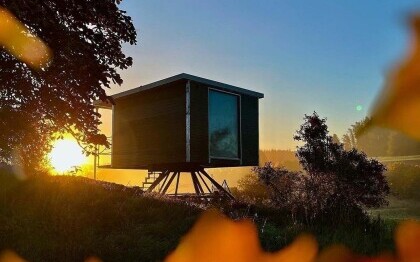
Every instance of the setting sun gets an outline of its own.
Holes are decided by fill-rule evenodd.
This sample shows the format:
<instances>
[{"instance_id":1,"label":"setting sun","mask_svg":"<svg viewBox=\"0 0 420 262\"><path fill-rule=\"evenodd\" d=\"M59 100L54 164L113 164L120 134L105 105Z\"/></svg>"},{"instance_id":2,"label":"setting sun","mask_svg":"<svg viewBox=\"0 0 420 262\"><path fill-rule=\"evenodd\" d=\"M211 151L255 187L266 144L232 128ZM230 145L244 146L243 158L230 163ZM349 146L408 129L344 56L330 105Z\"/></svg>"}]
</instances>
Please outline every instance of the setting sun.
<instances>
[{"instance_id":1,"label":"setting sun","mask_svg":"<svg viewBox=\"0 0 420 262\"><path fill-rule=\"evenodd\" d=\"M76 166L80 166L86 160L86 156L83 154L82 150L79 146L76 141L69 139L63 139L61 140L57 140L54 144L52 149L49 155L51 165L55 171L60 172L65 172L70 170Z\"/></svg>"}]
</instances>

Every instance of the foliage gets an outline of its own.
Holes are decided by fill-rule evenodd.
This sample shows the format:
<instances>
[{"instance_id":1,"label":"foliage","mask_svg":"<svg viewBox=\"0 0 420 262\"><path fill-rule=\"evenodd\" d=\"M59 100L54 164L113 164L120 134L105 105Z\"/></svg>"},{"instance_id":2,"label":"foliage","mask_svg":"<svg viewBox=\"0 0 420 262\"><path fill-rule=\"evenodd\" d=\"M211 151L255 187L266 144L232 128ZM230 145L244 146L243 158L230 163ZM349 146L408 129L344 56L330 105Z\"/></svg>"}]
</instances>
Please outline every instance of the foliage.
<instances>
[{"instance_id":1,"label":"foliage","mask_svg":"<svg viewBox=\"0 0 420 262\"><path fill-rule=\"evenodd\" d=\"M335 189L331 178L323 174L319 174L316 176L309 176L301 172L293 172L281 167L275 167L270 163L266 163L263 167L255 167L254 171L260 180L267 186L270 198L270 203L277 208L289 211L296 220L313 223L316 220L324 216L326 212L333 212L338 224L338 217L345 215L342 208L338 209L338 204L334 199Z\"/></svg>"},{"instance_id":2,"label":"foliage","mask_svg":"<svg viewBox=\"0 0 420 262\"><path fill-rule=\"evenodd\" d=\"M389 192L388 184L384 176L385 166L373 159L368 159L365 154L354 149L345 150L343 144L333 143L333 137L328 134L328 128L326 124L326 119L322 119L315 113L311 115L305 115L304 122L293 138L305 143L297 149L296 154L304 170L296 172L288 170L282 167L276 167L267 162L264 166L255 168L254 171L260 180L268 187L271 201L277 207L289 210L295 215L302 217L310 221L327 216L340 217L344 218L350 214L363 213L362 208L378 207L386 203L386 197Z\"/></svg>"},{"instance_id":3,"label":"foliage","mask_svg":"<svg viewBox=\"0 0 420 262\"><path fill-rule=\"evenodd\" d=\"M233 221L228 219L215 210L207 210L200 218L191 230L182 240L178 247L164 260L167 262L177 262L212 261L253 262L254 261L285 261L310 262L314 260L317 253L318 248L316 240L313 236L305 235L301 236L292 243L288 248L282 249L274 253L269 253L264 251L259 244L258 233L257 229L251 221L247 220ZM298 250L302 252L295 252Z\"/></svg>"},{"instance_id":4,"label":"foliage","mask_svg":"<svg viewBox=\"0 0 420 262\"><path fill-rule=\"evenodd\" d=\"M254 174L248 173L241 178L238 182L238 190L235 195L237 200L258 205L268 204L269 198L268 190L267 186L259 181L258 177Z\"/></svg>"},{"instance_id":5,"label":"foliage","mask_svg":"<svg viewBox=\"0 0 420 262\"><path fill-rule=\"evenodd\" d=\"M311 115L305 115L304 123L297 132L294 138L305 143L304 145L298 148L297 155L304 169L307 173L309 177L318 177L322 180L330 182L334 192L332 196L336 202L349 207L378 207L386 203L385 198L389 191L389 187L384 176L385 166L374 159L368 159L365 153L353 149L346 151L342 144L337 144L332 142L332 138L328 133L326 119L321 119L315 112Z\"/></svg>"},{"instance_id":6,"label":"foliage","mask_svg":"<svg viewBox=\"0 0 420 262\"><path fill-rule=\"evenodd\" d=\"M351 146L360 150L371 156L383 156L388 155L388 143L385 141L388 141L389 137L391 131L387 129L381 128L373 128L368 132L360 136L361 131L367 126L371 119L367 117L361 121L354 123L348 131L348 135L352 138L351 142Z\"/></svg>"},{"instance_id":7,"label":"foliage","mask_svg":"<svg viewBox=\"0 0 420 262\"><path fill-rule=\"evenodd\" d=\"M71 132L89 153L93 151L92 143L107 145L106 137L99 134L98 128L99 120L92 103L98 99L105 101L109 100L104 90L112 84L121 84L122 80L117 70L129 67L132 63L132 58L124 55L122 51L122 43L136 44L136 33L130 17L118 8L119 0L88 1L80 0L48 0L44 1L30 0L0 0L0 6L7 8L25 25L32 34L37 36L45 42L53 52L53 58L47 65L35 71L5 50L0 50L0 118L0 162L10 163L14 152L20 162L26 165L37 165L48 147L48 141L52 135L61 132Z\"/></svg>"},{"instance_id":8,"label":"foliage","mask_svg":"<svg viewBox=\"0 0 420 262\"><path fill-rule=\"evenodd\" d=\"M372 119L367 117L366 118L353 124L346 134L343 137L343 141L346 151L354 147L370 156L391 156L414 155L420 154L420 142L401 133L388 129L376 127L371 128L367 131L363 132L369 124Z\"/></svg>"},{"instance_id":9,"label":"foliage","mask_svg":"<svg viewBox=\"0 0 420 262\"><path fill-rule=\"evenodd\" d=\"M168 262L189 261L205 260L206 261L235 261L239 262L252 261L287 261L306 262L317 261L332 262L341 261L354 262L358 261L399 262L417 261L420 254L418 243L420 239L420 223L412 221L405 222L399 225L395 233L395 237L396 249L394 254L390 253L390 249L380 251L385 253L377 253L367 256L354 253L354 251L342 245L336 245L328 246L319 251L318 242L310 235L306 234L297 236L293 242L286 247L275 252L267 253L262 250L258 242L256 228L253 224L246 220L234 221L228 219L214 210L209 210L204 213L190 231L182 240L176 249L164 260ZM378 244L378 241L383 235L376 235L376 238L367 239ZM355 229L347 238L351 238L359 235ZM366 228L363 233L368 234L368 230ZM207 245L202 245L204 241ZM230 242L230 246L225 244ZM237 237L239 234L241 238Z\"/></svg>"},{"instance_id":10,"label":"foliage","mask_svg":"<svg viewBox=\"0 0 420 262\"><path fill-rule=\"evenodd\" d=\"M114 184L90 180L82 177L62 176L32 176L26 180L19 180L10 174L0 170L0 252L5 249L13 250L29 261L80 261L89 256L96 256L107 261L160 261L175 248L181 238L191 227L201 211L191 205L164 198L158 199L142 196L137 189ZM286 212L273 207L241 205L235 204L230 207L221 207L226 213L235 214L234 219L249 218L256 222L262 247L267 251L275 251L290 244L295 237L304 232L309 232L315 235L322 249L334 243L343 243L359 253L368 254L375 254L381 250L393 248L391 228L386 225L377 225L369 221L354 220L352 225L326 222L308 225L297 222Z\"/></svg>"},{"instance_id":11,"label":"foliage","mask_svg":"<svg viewBox=\"0 0 420 262\"><path fill-rule=\"evenodd\" d=\"M337 134L333 134L332 138L332 142L336 144L340 144L340 140Z\"/></svg>"},{"instance_id":12,"label":"foliage","mask_svg":"<svg viewBox=\"0 0 420 262\"><path fill-rule=\"evenodd\" d=\"M302 197L302 193L299 187L302 183L301 179L303 178L300 172L291 172L282 167L274 167L271 163L267 163L262 167L258 167L254 168L254 171L257 175L260 181L262 181L269 189L271 200L277 207L293 210L295 207L302 206L297 203L301 201L306 202Z\"/></svg>"},{"instance_id":13,"label":"foliage","mask_svg":"<svg viewBox=\"0 0 420 262\"><path fill-rule=\"evenodd\" d=\"M416 12L410 19L411 42L409 46L407 54L396 66L389 75L384 88L373 109L372 118L362 132L363 133L373 125L392 128L408 135L414 139L420 140L420 118L418 117L420 110L420 90L418 86L420 79L418 72L420 65L420 15Z\"/></svg>"},{"instance_id":14,"label":"foliage","mask_svg":"<svg viewBox=\"0 0 420 262\"><path fill-rule=\"evenodd\" d=\"M82 177L66 176L50 176L39 174L26 180L18 180L10 174L0 170L0 251L7 249L13 250L29 261L82 261L86 257L94 255L107 261L161 261L169 251L176 247L179 240L193 224L199 212L197 208L173 201L148 197L142 197L139 189L110 183L93 181Z\"/></svg>"}]
</instances>

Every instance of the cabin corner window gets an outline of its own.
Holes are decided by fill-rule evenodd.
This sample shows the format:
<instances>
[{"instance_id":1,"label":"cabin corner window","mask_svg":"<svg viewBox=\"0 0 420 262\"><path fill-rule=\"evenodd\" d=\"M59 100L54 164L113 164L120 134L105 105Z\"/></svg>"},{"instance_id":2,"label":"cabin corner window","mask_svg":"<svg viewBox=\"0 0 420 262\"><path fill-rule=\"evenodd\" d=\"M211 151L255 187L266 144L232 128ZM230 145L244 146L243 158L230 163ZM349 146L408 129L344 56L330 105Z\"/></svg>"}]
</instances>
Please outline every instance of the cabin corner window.
<instances>
[{"instance_id":1,"label":"cabin corner window","mask_svg":"<svg viewBox=\"0 0 420 262\"><path fill-rule=\"evenodd\" d=\"M209 92L209 138L210 140L209 145L210 157L213 158L239 159L239 96L231 94L210 89Z\"/></svg>"}]
</instances>

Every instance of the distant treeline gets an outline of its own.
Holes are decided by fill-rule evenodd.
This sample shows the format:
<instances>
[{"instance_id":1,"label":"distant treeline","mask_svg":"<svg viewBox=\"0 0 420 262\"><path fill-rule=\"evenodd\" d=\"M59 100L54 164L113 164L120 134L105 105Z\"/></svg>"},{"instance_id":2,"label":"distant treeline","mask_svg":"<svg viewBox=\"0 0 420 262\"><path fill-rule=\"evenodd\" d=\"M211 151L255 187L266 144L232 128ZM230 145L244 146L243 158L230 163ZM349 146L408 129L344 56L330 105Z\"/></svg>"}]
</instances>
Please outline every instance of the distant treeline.
<instances>
[{"instance_id":1,"label":"distant treeline","mask_svg":"<svg viewBox=\"0 0 420 262\"><path fill-rule=\"evenodd\" d=\"M357 135L363 130L370 120L369 118L365 118L364 120L357 122L350 127L347 132L342 138L340 142L343 143L346 149L356 148L364 152L369 156L395 156L416 155L420 155L420 142L410 138L401 133L391 130L383 128L372 128L361 136ZM336 135L335 139L339 139Z\"/></svg>"},{"instance_id":2,"label":"distant treeline","mask_svg":"<svg viewBox=\"0 0 420 262\"><path fill-rule=\"evenodd\" d=\"M388 129L374 127L361 136L357 136L363 128L364 129L370 120L369 118L365 118L364 120L357 122L351 126L341 139L337 135L333 134L333 141L342 143L347 151L348 150L355 148L364 152L370 157L385 156L401 156L420 155L420 141L415 140L408 137L401 133ZM301 170L300 164L295 154L297 152L290 150L273 149L269 150L260 150L260 166L267 162L271 162L276 166L282 166L292 171L296 171Z\"/></svg>"}]
</instances>

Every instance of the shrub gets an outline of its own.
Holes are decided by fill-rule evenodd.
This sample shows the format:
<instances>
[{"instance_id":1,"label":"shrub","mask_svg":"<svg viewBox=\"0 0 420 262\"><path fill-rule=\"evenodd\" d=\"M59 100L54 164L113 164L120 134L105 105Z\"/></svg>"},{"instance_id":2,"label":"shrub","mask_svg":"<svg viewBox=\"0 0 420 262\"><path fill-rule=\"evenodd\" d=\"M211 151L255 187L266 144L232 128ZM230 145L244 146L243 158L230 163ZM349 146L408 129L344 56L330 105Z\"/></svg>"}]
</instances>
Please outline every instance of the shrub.
<instances>
[{"instance_id":1,"label":"shrub","mask_svg":"<svg viewBox=\"0 0 420 262\"><path fill-rule=\"evenodd\" d=\"M328 133L328 128L326 124L326 119L322 119L314 112L311 116L305 115L304 123L297 132L294 139L306 143L297 149L297 155L305 171L311 176L320 176L328 179L332 179L335 189L334 197L337 205L343 205L347 207L365 207L369 208L382 206L387 203L385 198L389 193L389 187L384 174L386 170L385 166L376 160L368 158L365 153L358 151L354 148L348 151L344 149L343 144L333 142L332 138Z\"/></svg>"},{"instance_id":2,"label":"shrub","mask_svg":"<svg viewBox=\"0 0 420 262\"><path fill-rule=\"evenodd\" d=\"M296 215L303 215L305 219L312 220L321 215L334 216L359 210L366 208L378 207L387 203L386 198L390 190L384 175L385 166L374 159L368 159L365 153L353 149L346 151L341 143L336 143L328 133L328 128L326 124L326 119L321 119L315 112L312 116L305 115L304 123L297 132L294 139L305 143L298 149L296 154L303 168L304 172L293 172L281 167L275 167L270 163L254 169L259 179L268 187L271 201L280 208L286 208Z\"/></svg>"},{"instance_id":3,"label":"shrub","mask_svg":"<svg viewBox=\"0 0 420 262\"><path fill-rule=\"evenodd\" d=\"M268 204L270 200L267 186L259 181L258 177L254 173L249 173L241 178L238 182L238 190L234 193L237 200L257 205L261 205Z\"/></svg>"}]
</instances>

